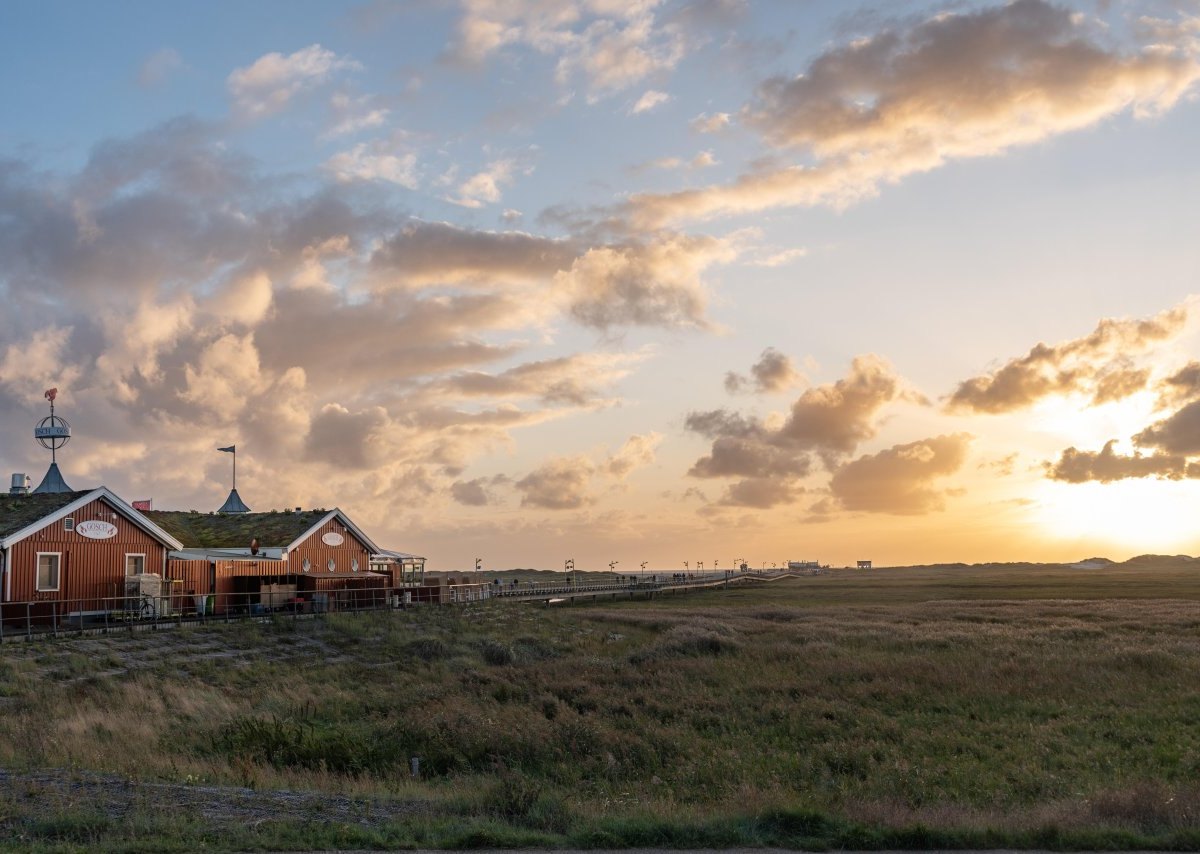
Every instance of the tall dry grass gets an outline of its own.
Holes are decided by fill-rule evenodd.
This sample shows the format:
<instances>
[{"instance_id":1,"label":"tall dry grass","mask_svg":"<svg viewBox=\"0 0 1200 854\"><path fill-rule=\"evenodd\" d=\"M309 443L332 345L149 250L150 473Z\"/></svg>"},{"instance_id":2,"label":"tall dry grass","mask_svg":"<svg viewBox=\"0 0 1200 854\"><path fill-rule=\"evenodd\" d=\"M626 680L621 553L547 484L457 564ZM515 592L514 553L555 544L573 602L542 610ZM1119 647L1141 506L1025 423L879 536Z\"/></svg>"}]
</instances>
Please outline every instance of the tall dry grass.
<instances>
[{"instance_id":1,"label":"tall dry grass","mask_svg":"<svg viewBox=\"0 0 1200 854\"><path fill-rule=\"evenodd\" d=\"M1047 828L1085 840L1184 839L1200 832L1200 632L1200 608L1179 594L1191 581L1168 574L1156 599L1145 574L1134 599L1048 596L1068 592L1036 578L1008 577L994 589L1037 588L1035 598L956 598L964 583L957 577L898 578L895 602L851 579L808 579L760 589L563 610L505 605L240 625L131 638L88 639L2 647L0 763L9 767L84 768L146 779L389 794L426 800L447 813L558 837L593 829L575 841L706 840L804 839L866 844L868 829L921 843L911 828L973 843L1051 842ZM422 777L408 774L412 756L421 758Z\"/></svg>"}]
</instances>

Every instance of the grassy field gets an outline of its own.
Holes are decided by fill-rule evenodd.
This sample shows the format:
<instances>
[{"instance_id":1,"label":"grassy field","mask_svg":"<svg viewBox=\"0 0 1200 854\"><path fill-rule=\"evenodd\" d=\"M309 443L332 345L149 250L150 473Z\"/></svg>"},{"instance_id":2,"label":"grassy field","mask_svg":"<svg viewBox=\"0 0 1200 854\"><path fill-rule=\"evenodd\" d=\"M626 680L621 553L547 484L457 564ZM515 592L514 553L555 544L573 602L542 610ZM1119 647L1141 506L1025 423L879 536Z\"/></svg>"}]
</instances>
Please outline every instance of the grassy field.
<instances>
[{"instance_id":1,"label":"grassy field","mask_svg":"<svg viewBox=\"0 0 1200 854\"><path fill-rule=\"evenodd\" d=\"M1200 564L1162 559L1096 570L1024 566L849 571L660 599L551 609L511 603L229 626L5 645L0 653L0 821L5 845L23 850L148 850L525 846L648 846L1197 848L1200 832ZM420 757L420 776L410 776L410 758Z\"/></svg>"}]
</instances>

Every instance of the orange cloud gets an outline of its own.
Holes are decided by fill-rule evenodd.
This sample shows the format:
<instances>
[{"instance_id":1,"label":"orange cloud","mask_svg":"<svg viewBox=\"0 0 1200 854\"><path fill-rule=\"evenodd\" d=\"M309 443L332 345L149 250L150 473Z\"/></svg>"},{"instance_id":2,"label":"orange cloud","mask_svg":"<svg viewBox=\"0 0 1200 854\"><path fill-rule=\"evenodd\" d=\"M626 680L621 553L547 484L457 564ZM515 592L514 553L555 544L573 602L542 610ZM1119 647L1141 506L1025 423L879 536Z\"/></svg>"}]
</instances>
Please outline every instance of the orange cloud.
<instances>
[{"instance_id":1,"label":"orange cloud","mask_svg":"<svg viewBox=\"0 0 1200 854\"><path fill-rule=\"evenodd\" d=\"M1148 319L1104 319L1090 335L1055 345L1037 344L1025 356L1012 359L997 371L964 380L950 397L947 406L951 410L985 413L1002 413L1026 407L1049 395L1082 392L1090 393L1097 404L1114 400L1145 388L1149 373L1129 367L1128 355L1143 351L1180 333L1187 319L1187 310L1181 305Z\"/></svg>"},{"instance_id":2,"label":"orange cloud","mask_svg":"<svg viewBox=\"0 0 1200 854\"><path fill-rule=\"evenodd\" d=\"M875 193L880 185L936 168L952 160L988 156L1088 127L1128 109L1138 116L1159 114L1175 105L1200 78L1194 43L1185 39L1164 43L1158 34L1151 50L1120 51L1100 41L1087 18L1041 0L1020 0L975 12L943 13L908 28L893 28L821 54L799 76L770 78L761 85L757 100L743 108L741 119L778 150L799 152L806 162L766 162L728 184L664 194L633 196L623 212L636 228L658 227L666 223L753 212L780 206L845 205Z\"/></svg>"},{"instance_id":3,"label":"orange cloud","mask_svg":"<svg viewBox=\"0 0 1200 854\"><path fill-rule=\"evenodd\" d=\"M846 510L908 515L919 515L944 509L946 492L932 488L932 482L956 472L962 467L971 438L969 434L953 434L897 445L876 454L863 456L840 467L829 482L832 493Z\"/></svg>"}]
</instances>

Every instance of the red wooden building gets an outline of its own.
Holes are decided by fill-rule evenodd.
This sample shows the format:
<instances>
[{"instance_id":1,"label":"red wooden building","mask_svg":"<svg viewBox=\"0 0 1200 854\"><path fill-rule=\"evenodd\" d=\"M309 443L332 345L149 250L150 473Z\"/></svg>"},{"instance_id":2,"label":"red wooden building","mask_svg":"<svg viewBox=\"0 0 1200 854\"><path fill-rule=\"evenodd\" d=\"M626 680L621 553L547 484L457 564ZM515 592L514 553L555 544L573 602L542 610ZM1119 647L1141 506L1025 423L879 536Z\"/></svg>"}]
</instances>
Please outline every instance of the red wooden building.
<instances>
[{"instance_id":1,"label":"red wooden building","mask_svg":"<svg viewBox=\"0 0 1200 854\"><path fill-rule=\"evenodd\" d=\"M184 544L104 487L88 491L0 495L0 571L3 577L0 594L5 603L62 601L64 615L112 610L111 599L125 596L125 583L128 576L166 573L169 552Z\"/></svg>"},{"instance_id":2,"label":"red wooden building","mask_svg":"<svg viewBox=\"0 0 1200 854\"><path fill-rule=\"evenodd\" d=\"M345 605L382 604L374 601L402 583L403 563L393 559L380 560L381 550L341 509L319 510L229 514L167 511L147 512L148 517L183 543L183 548L170 553L166 573L173 581L182 581L182 593L198 597L211 596L214 610L295 607L325 609Z\"/></svg>"}]
</instances>

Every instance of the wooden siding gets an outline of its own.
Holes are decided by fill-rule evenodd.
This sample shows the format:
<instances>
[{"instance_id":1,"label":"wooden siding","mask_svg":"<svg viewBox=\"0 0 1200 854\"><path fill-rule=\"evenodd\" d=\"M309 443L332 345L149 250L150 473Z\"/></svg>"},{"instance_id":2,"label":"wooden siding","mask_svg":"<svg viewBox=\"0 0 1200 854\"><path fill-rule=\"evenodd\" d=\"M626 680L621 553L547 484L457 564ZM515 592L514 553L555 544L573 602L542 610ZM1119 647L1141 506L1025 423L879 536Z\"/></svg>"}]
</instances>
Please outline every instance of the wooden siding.
<instances>
[{"instance_id":1,"label":"wooden siding","mask_svg":"<svg viewBox=\"0 0 1200 854\"><path fill-rule=\"evenodd\" d=\"M366 573L370 568L371 550L336 517L328 521L302 542L288 553L289 574L316 576L329 575L328 562L332 558L335 562L335 572L341 573L350 572L352 559L357 559L360 573ZM344 540L341 546L330 546L321 541L322 536L330 532L342 535ZM303 563L306 558L311 562L311 568L306 574L303 570Z\"/></svg>"},{"instance_id":2,"label":"wooden siding","mask_svg":"<svg viewBox=\"0 0 1200 854\"><path fill-rule=\"evenodd\" d=\"M8 553L8 570L11 575L11 584L5 596L8 601L88 600L83 610L97 609L101 598L116 595L125 578L125 554L145 554L145 572L163 574L167 548L113 509L103 498L98 498L80 508L71 515L77 525L84 521L99 520L111 523L118 529L116 535L110 539L94 540L64 529L62 519L50 524L12 545ZM59 587L58 591L36 591L37 557L38 552L60 552Z\"/></svg>"},{"instance_id":3,"label":"wooden siding","mask_svg":"<svg viewBox=\"0 0 1200 854\"><path fill-rule=\"evenodd\" d=\"M175 558L169 558L167 574L168 578L182 581L182 592L191 595L211 593L212 581L210 573L210 561L203 559L186 560Z\"/></svg>"}]
</instances>

